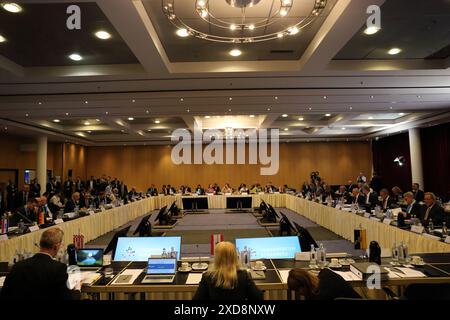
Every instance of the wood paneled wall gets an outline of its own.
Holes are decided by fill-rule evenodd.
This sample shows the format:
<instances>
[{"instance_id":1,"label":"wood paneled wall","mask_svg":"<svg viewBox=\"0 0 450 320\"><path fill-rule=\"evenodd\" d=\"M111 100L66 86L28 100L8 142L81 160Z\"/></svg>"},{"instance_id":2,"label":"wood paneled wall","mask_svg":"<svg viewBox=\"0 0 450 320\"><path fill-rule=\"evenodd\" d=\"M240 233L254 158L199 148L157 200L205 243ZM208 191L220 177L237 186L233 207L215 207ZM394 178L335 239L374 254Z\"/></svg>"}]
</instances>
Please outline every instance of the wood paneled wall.
<instances>
[{"instance_id":1,"label":"wood paneled wall","mask_svg":"<svg viewBox=\"0 0 450 320\"><path fill-rule=\"evenodd\" d=\"M68 172L71 168L72 172L72 178L75 179L78 175L82 180L86 180L86 147L69 143L64 143L62 149L62 177L65 181L68 177ZM98 176L98 174L95 175Z\"/></svg>"},{"instance_id":2,"label":"wood paneled wall","mask_svg":"<svg viewBox=\"0 0 450 320\"><path fill-rule=\"evenodd\" d=\"M176 165L171 162L171 146L133 146L101 147L88 147L86 153L87 167L87 176L93 175L98 176L104 174L117 178L126 182L129 187L134 186L141 190L146 189L152 182L160 189L163 183L178 186L184 183L193 186L199 183L205 186L210 183L218 182L221 186L227 182L236 188L242 181L248 185L257 182L263 184L270 182L276 185L287 184L298 189L303 181L308 181L311 171L319 171L321 176L330 184L343 184L350 180L355 180L361 170L370 177L372 166L372 156L370 142L320 142L316 143L288 143L280 144L280 164L278 174L271 176L260 176L260 165L251 165L247 164L239 165L204 165Z\"/></svg>"}]
</instances>

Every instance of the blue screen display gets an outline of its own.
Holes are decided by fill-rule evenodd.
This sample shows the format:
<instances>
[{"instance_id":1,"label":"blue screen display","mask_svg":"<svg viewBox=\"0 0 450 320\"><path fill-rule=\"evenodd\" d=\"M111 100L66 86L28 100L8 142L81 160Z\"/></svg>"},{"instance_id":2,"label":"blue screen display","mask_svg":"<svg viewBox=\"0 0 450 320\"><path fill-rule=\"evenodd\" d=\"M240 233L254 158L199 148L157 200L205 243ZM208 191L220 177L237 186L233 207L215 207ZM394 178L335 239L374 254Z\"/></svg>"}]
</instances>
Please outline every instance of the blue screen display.
<instances>
[{"instance_id":1,"label":"blue screen display","mask_svg":"<svg viewBox=\"0 0 450 320\"><path fill-rule=\"evenodd\" d=\"M118 240L114 258L114 261L143 261L147 262L149 258L154 257L154 258L159 257L173 258L180 259L181 237L120 237Z\"/></svg>"},{"instance_id":2,"label":"blue screen display","mask_svg":"<svg viewBox=\"0 0 450 320\"><path fill-rule=\"evenodd\" d=\"M295 258L295 252L301 252L300 244L298 237L294 236L290 236L288 237L278 237L256 238L246 238L236 239L236 246L238 251L241 252L245 250L250 250L251 254L250 255L251 260L264 259L291 259Z\"/></svg>"},{"instance_id":3,"label":"blue screen display","mask_svg":"<svg viewBox=\"0 0 450 320\"><path fill-rule=\"evenodd\" d=\"M147 274L173 274L176 272L177 260L175 259L149 259L148 262L147 270Z\"/></svg>"}]
</instances>

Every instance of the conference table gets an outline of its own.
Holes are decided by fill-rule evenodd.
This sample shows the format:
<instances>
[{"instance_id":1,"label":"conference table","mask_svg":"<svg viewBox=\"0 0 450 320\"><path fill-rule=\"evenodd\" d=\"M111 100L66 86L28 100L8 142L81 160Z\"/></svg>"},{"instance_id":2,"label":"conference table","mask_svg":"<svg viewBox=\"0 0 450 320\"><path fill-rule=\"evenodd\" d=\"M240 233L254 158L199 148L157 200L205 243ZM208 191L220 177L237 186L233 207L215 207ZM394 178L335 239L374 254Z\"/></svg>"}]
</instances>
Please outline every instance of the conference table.
<instances>
[{"instance_id":1,"label":"conference table","mask_svg":"<svg viewBox=\"0 0 450 320\"><path fill-rule=\"evenodd\" d=\"M408 245L410 253L439 253L450 252L450 244L431 238L376 221L356 214L321 204L288 194L277 194L253 194L247 196L252 197L252 206L257 208L262 200L277 208L285 207L305 217L350 241L354 241L354 230L360 228L366 229L367 240L377 240L382 248L390 248L394 242L398 243L402 241ZM85 244L119 227L166 205L169 206L175 201L179 208L183 208L182 195L165 196L160 195L131 202L125 205L106 210L56 225L64 231L64 241L66 245L73 242L73 236L83 234ZM11 262L16 252L24 252L35 253L38 249L36 245L45 229L1 240L0 245L0 261L6 261ZM242 197L245 195L209 195L207 196L190 196L194 198L207 197L209 209L226 209L226 197Z\"/></svg>"},{"instance_id":2,"label":"conference table","mask_svg":"<svg viewBox=\"0 0 450 320\"><path fill-rule=\"evenodd\" d=\"M103 275L96 282L89 286L83 286L82 293L84 299L104 300L191 300L197 290L198 284L186 284L189 274L180 272L176 274L174 282L170 284L141 284L142 280L145 275L146 262L112 262L113 273L108 277L104 276L104 267L97 272ZM267 259L262 260L267 268L265 272L265 279L255 280L257 287L264 292L264 300L282 300L291 299L295 296L288 289L286 281L289 270L296 268L310 269L309 262L299 261L292 259L275 260ZM425 283L429 284L450 283L450 254L421 254L426 264L420 267L414 267L413 270L422 272L426 277L392 278L381 282L381 287L388 287L398 292L404 287L412 283ZM113 283L119 274L128 269L138 270L140 274L132 284L126 285L117 285ZM349 280L348 282L364 299L373 296L374 292L368 289L365 280ZM381 266L389 268L391 259L383 259ZM353 257L356 262L363 262L368 261L358 257ZM340 272L349 271L349 267L343 267Z\"/></svg>"}]
</instances>

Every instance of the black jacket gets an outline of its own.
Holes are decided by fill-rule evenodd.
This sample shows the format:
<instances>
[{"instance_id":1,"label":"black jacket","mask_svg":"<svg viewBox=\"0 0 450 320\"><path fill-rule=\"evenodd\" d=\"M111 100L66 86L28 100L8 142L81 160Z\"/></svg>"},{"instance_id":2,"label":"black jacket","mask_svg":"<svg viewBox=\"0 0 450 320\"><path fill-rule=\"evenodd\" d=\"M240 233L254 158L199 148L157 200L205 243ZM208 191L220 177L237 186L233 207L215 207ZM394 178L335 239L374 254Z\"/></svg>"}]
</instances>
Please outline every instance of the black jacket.
<instances>
[{"instance_id":1,"label":"black jacket","mask_svg":"<svg viewBox=\"0 0 450 320\"><path fill-rule=\"evenodd\" d=\"M414 199L418 202L422 202L424 199L424 191L420 190L417 190L417 192L413 192L414 196Z\"/></svg>"},{"instance_id":2,"label":"black jacket","mask_svg":"<svg viewBox=\"0 0 450 320\"><path fill-rule=\"evenodd\" d=\"M361 298L341 276L328 269L324 269L318 274L319 280L319 287L318 294L313 297L308 298L314 300L333 300L337 298L344 298L359 299Z\"/></svg>"},{"instance_id":3,"label":"black jacket","mask_svg":"<svg viewBox=\"0 0 450 320\"><path fill-rule=\"evenodd\" d=\"M75 203L73 199L69 199L66 204L64 209L64 213L67 213L74 212L77 205L80 209L80 202L76 203Z\"/></svg>"},{"instance_id":4,"label":"black jacket","mask_svg":"<svg viewBox=\"0 0 450 320\"><path fill-rule=\"evenodd\" d=\"M37 253L33 257L17 263L6 277L5 282L0 294L1 300L20 300L25 301L46 300L50 302L57 300L71 300L80 298L78 294L68 289L67 284L68 275L67 272L67 266L54 260L47 254Z\"/></svg>"},{"instance_id":5,"label":"black jacket","mask_svg":"<svg viewBox=\"0 0 450 320\"><path fill-rule=\"evenodd\" d=\"M389 196L386 201L386 207L384 206L385 202L385 200L382 200L378 202L378 204L381 208L382 210L386 211L387 209L391 209L396 207L396 204L393 198Z\"/></svg>"},{"instance_id":6,"label":"black jacket","mask_svg":"<svg viewBox=\"0 0 450 320\"><path fill-rule=\"evenodd\" d=\"M202 279L196 292L193 298L195 300L263 300L263 293L256 286L247 271L243 270L238 270L237 275L237 286L233 289L225 289L215 286L215 281L210 273L203 274Z\"/></svg>"},{"instance_id":7,"label":"black jacket","mask_svg":"<svg viewBox=\"0 0 450 320\"><path fill-rule=\"evenodd\" d=\"M407 214L406 218L412 218L410 217L415 216L418 218L422 218L423 212L424 207L417 202L414 202L411 209L410 209L408 213L409 206L406 207L405 211Z\"/></svg>"},{"instance_id":8,"label":"black jacket","mask_svg":"<svg viewBox=\"0 0 450 320\"><path fill-rule=\"evenodd\" d=\"M444 210L439 204L435 203L430 210L427 219L425 219L426 211L427 213L428 207L424 205L422 212L421 218L423 226L428 226L429 220L432 219L434 226L442 226L443 222L446 221L446 216Z\"/></svg>"}]
</instances>

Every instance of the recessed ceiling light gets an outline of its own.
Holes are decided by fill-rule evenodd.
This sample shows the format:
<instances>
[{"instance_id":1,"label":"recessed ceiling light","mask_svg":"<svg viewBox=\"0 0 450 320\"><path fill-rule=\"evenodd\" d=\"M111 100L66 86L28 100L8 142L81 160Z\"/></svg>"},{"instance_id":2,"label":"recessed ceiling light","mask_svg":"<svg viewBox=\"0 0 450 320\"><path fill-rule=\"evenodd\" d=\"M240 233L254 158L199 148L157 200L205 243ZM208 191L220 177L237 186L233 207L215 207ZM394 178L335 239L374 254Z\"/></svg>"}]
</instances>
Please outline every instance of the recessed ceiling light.
<instances>
[{"instance_id":1,"label":"recessed ceiling light","mask_svg":"<svg viewBox=\"0 0 450 320\"><path fill-rule=\"evenodd\" d=\"M100 122L100 119L96 119L97 122Z\"/></svg>"},{"instance_id":2,"label":"recessed ceiling light","mask_svg":"<svg viewBox=\"0 0 450 320\"><path fill-rule=\"evenodd\" d=\"M298 118L299 121L303 121L304 119L305 118L302 117Z\"/></svg>"},{"instance_id":3,"label":"recessed ceiling light","mask_svg":"<svg viewBox=\"0 0 450 320\"><path fill-rule=\"evenodd\" d=\"M190 111L190 109L185 110L189 113Z\"/></svg>"},{"instance_id":4,"label":"recessed ceiling light","mask_svg":"<svg viewBox=\"0 0 450 320\"><path fill-rule=\"evenodd\" d=\"M0 43L5 42L6 42L6 38L4 36L0 35Z\"/></svg>"},{"instance_id":5,"label":"recessed ceiling light","mask_svg":"<svg viewBox=\"0 0 450 320\"><path fill-rule=\"evenodd\" d=\"M289 34L289 35L293 35L298 34L300 30L296 27L291 27L287 30Z\"/></svg>"},{"instance_id":6,"label":"recessed ceiling light","mask_svg":"<svg viewBox=\"0 0 450 320\"><path fill-rule=\"evenodd\" d=\"M249 30L254 30L255 29L255 25L251 24L250 26L249 24Z\"/></svg>"},{"instance_id":7,"label":"recessed ceiling light","mask_svg":"<svg viewBox=\"0 0 450 320\"><path fill-rule=\"evenodd\" d=\"M271 109L272 108L267 108L267 111L270 111Z\"/></svg>"},{"instance_id":8,"label":"recessed ceiling light","mask_svg":"<svg viewBox=\"0 0 450 320\"><path fill-rule=\"evenodd\" d=\"M406 113L400 113L397 115L402 116L406 115L404 114Z\"/></svg>"},{"instance_id":9,"label":"recessed ceiling light","mask_svg":"<svg viewBox=\"0 0 450 320\"><path fill-rule=\"evenodd\" d=\"M280 16L284 17L284 15L285 17L288 13L287 9L283 8L279 11Z\"/></svg>"},{"instance_id":10,"label":"recessed ceiling light","mask_svg":"<svg viewBox=\"0 0 450 320\"><path fill-rule=\"evenodd\" d=\"M157 124L161 123L160 122L160 120L155 120L154 122Z\"/></svg>"},{"instance_id":11,"label":"recessed ceiling light","mask_svg":"<svg viewBox=\"0 0 450 320\"><path fill-rule=\"evenodd\" d=\"M323 96L323 99L327 99L327 96Z\"/></svg>"},{"instance_id":12,"label":"recessed ceiling light","mask_svg":"<svg viewBox=\"0 0 450 320\"><path fill-rule=\"evenodd\" d=\"M308 108L310 112L312 109L311 107Z\"/></svg>"},{"instance_id":13,"label":"recessed ceiling light","mask_svg":"<svg viewBox=\"0 0 450 320\"><path fill-rule=\"evenodd\" d=\"M349 109L350 110L352 110L354 108L350 106Z\"/></svg>"},{"instance_id":14,"label":"recessed ceiling light","mask_svg":"<svg viewBox=\"0 0 450 320\"><path fill-rule=\"evenodd\" d=\"M370 120L372 120L374 118L371 116L367 118Z\"/></svg>"},{"instance_id":15,"label":"recessed ceiling light","mask_svg":"<svg viewBox=\"0 0 450 320\"><path fill-rule=\"evenodd\" d=\"M179 37L188 37L190 35L188 30L185 28L181 28L177 30L176 33Z\"/></svg>"},{"instance_id":16,"label":"recessed ceiling light","mask_svg":"<svg viewBox=\"0 0 450 320\"><path fill-rule=\"evenodd\" d=\"M229 112L233 111L231 110L233 109L228 109Z\"/></svg>"},{"instance_id":17,"label":"recessed ceiling light","mask_svg":"<svg viewBox=\"0 0 450 320\"><path fill-rule=\"evenodd\" d=\"M324 115L327 117L330 117L332 115L328 113Z\"/></svg>"},{"instance_id":18,"label":"recessed ceiling light","mask_svg":"<svg viewBox=\"0 0 450 320\"><path fill-rule=\"evenodd\" d=\"M284 131L288 131L289 129L288 128L284 128Z\"/></svg>"},{"instance_id":19,"label":"recessed ceiling light","mask_svg":"<svg viewBox=\"0 0 450 320\"><path fill-rule=\"evenodd\" d=\"M38 102L39 105L42 105L42 102Z\"/></svg>"},{"instance_id":20,"label":"recessed ceiling light","mask_svg":"<svg viewBox=\"0 0 450 320\"><path fill-rule=\"evenodd\" d=\"M231 97L230 96L229 101L232 101L234 99Z\"/></svg>"},{"instance_id":21,"label":"recessed ceiling light","mask_svg":"<svg viewBox=\"0 0 450 320\"><path fill-rule=\"evenodd\" d=\"M209 119L211 117L207 115L207 116L204 117L207 119Z\"/></svg>"},{"instance_id":22,"label":"recessed ceiling light","mask_svg":"<svg viewBox=\"0 0 450 320\"><path fill-rule=\"evenodd\" d=\"M67 116L69 116L69 113L67 112L64 114Z\"/></svg>"},{"instance_id":23,"label":"recessed ceiling light","mask_svg":"<svg viewBox=\"0 0 450 320\"><path fill-rule=\"evenodd\" d=\"M419 99L423 97L421 95L417 95L417 99L418 97Z\"/></svg>"},{"instance_id":24,"label":"recessed ceiling light","mask_svg":"<svg viewBox=\"0 0 450 320\"><path fill-rule=\"evenodd\" d=\"M283 114L282 117L285 118L289 116L287 114Z\"/></svg>"},{"instance_id":25,"label":"recessed ceiling light","mask_svg":"<svg viewBox=\"0 0 450 320\"><path fill-rule=\"evenodd\" d=\"M80 61L84 58L79 54L77 53L73 53L69 55L69 58L74 61Z\"/></svg>"},{"instance_id":26,"label":"recessed ceiling light","mask_svg":"<svg viewBox=\"0 0 450 320\"><path fill-rule=\"evenodd\" d=\"M367 28L364 31L364 32L366 35L372 35L376 33L381 29L375 26L372 26Z\"/></svg>"},{"instance_id":27,"label":"recessed ceiling light","mask_svg":"<svg viewBox=\"0 0 450 320\"><path fill-rule=\"evenodd\" d=\"M88 104L89 102L87 100L83 103Z\"/></svg>"},{"instance_id":28,"label":"recessed ceiling light","mask_svg":"<svg viewBox=\"0 0 450 320\"><path fill-rule=\"evenodd\" d=\"M134 99L132 99L132 103L135 103L137 101Z\"/></svg>"},{"instance_id":29,"label":"recessed ceiling light","mask_svg":"<svg viewBox=\"0 0 450 320\"><path fill-rule=\"evenodd\" d=\"M30 117L29 116L28 112L27 114L25 114L26 117Z\"/></svg>"},{"instance_id":30,"label":"recessed ceiling light","mask_svg":"<svg viewBox=\"0 0 450 320\"><path fill-rule=\"evenodd\" d=\"M153 130L149 129L146 131L150 132Z\"/></svg>"},{"instance_id":31,"label":"recessed ceiling light","mask_svg":"<svg viewBox=\"0 0 450 320\"><path fill-rule=\"evenodd\" d=\"M391 48L388 52L389 55L394 55L399 54L402 50L399 48Z\"/></svg>"},{"instance_id":32,"label":"recessed ceiling light","mask_svg":"<svg viewBox=\"0 0 450 320\"><path fill-rule=\"evenodd\" d=\"M230 25L230 29L232 30L236 30L237 26L235 24L231 24L233 25Z\"/></svg>"},{"instance_id":33,"label":"recessed ceiling light","mask_svg":"<svg viewBox=\"0 0 450 320\"><path fill-rule=\"evenodd\" d=\"M130 121L133 121L135 119L132 117L128 117L129 122Z\"/></svg>"},{"instance_id":34,"label":"recessed ceiling light","mask_svg":"<svg viewBox=\"0 0 450 320\"><path fill-rule=\"evenodd\" d=\"M12 13L18 13L22 11L22 7L19 5L15 3L7 3L9 2L1 4L1 5L3 8L5 10Z\"/></svg>"},{"instance_id":35,"label":"recessed ceiling light","mask_svg":"<svg viewBox=\"0 0 450 320\"><path fill-rule=\"evenodd\" d=\"M106 111L105 114L108 115L110 113Z\"/></svg>"},{"instance_id":36,"label":"recessed ceiling light","mask_svg":"<svg viewBox=\"0 0 450 320\"><path fill-rule=\"evenodd\" d=\"M255 117L255 115L251 115L248 117L253 118Z\"/></svg>"},{"instance_id":37,"label":"recessed ceiling light","mask_svg":"<svg viewBox=\"0 0 450 320\"><path fill-rule=\"evenodd\" d=\"M85 124L83 125L89 126L90 124L91 123L87 121L83 123Z\"/></svg>"},{"instance_id":38,"label":"recessed ceiling light","mask_svg":"<svg viewBox=\"0 0 450 320\"><path fill-rule=\"evenodd\" d=\"M95 35L96 37L102 40L106 40L111 38L111 34L106 31L102 30L100 30L95 33Z\"/></svg>"},{"instance_id":39,"label":"recessed ceiling light","mask_svg":"<svg viewBox=\"0 0 450 320\"><path fill-rule=\"evenodd\" d=\"M229 54L234 57L237 57L241 55L242 53L242 51L238 49L233 49L229 51Z\"/></svg>"},{"instance_id":40,"label":"recessed ceiling light","mask_svg":"<svg viewBox=\"0 0 450 320\"><path fill-rule=\"evenodd\" d=\"M92 131L90 130L86 131L89 133L92 133Z\"/></svg>"},{"instance_id":41,"label":"recessed ceiling light","mask_svg":"<svg viewBox=\"0 0 450 320\"><path fill-rule=\"evenodd\" d=\"M278 96L275 96L274 99L277 100L278 100Z\"/></svg>"},{"instance_id":42,"label":"recessed ceiling light","mask_svg":"<svg viewBox=\"0 0 450 320\"><path fill-rule=\"evenodd\" d=\"M372 99L374 99L374 96L372 95L369 97Z\"/></svg>"},{"instance_id":43,"label":"recessed ceiling light","mask_svg":"<svg viewBox=\"0 0 450 320\"><path fill-rule=\"evenodd\" d=\"M346 128L344 127L342 127L342 130L346 130Z\"/></svg>"},{"instance_id":44,"label":"recessed ceiling light","mask_svg":"<svg viewBox=\"0 0 450 320\"><path fill-rule=\"evenodd\" d=\"M58 119L54 119L53 122L58 123L61 121Z\"/></svg>"}]
</instances>

